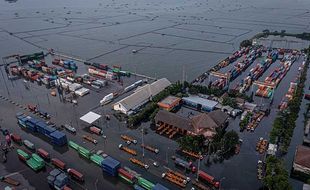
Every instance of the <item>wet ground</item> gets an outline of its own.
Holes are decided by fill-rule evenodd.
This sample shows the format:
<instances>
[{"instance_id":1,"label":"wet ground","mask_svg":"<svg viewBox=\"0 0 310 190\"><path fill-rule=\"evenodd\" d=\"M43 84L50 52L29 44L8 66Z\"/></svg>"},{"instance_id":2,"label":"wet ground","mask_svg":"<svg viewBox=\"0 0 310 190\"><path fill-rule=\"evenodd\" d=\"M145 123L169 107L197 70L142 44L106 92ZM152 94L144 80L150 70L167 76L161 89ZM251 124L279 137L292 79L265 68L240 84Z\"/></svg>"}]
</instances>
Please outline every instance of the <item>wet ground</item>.
<instances>
[{"instance_id":1,"label":"wet ground","mask_svg":"<svg viewBox=\"0 0 310 190\"><path fill-rule=\"evenodd\" d=\"M43 1L31 0L12 3L5 1L0 1L0 57L17 53L24 54L52 48L60 52L92 61L104 63L111 65L120 65L125 69L155 77L166 77L172 81L184 79L192 80L238 49L240 41L248 38L265 29L301 33L309 30L309 1L303 0L296 2L291 0L261 1L234 0L224 1L213 0L205 1L178 1L172 0L151 2L142 0L128 1L84 1L80 0L72 1ZM129 155L118 150L117 145L122 142L119 138L120 134L129 134L135 136L141 142L141 133L137 130L130 130L113 118L109 123L102 121L99 125L104 125L107 141L95 136L100 143L96 146L83 141L81 136L88 133L83 129L85 125L77 119L92 109L100 113L111 113L111 104L102 109L97 108L99 100L106 94L119 88L110 87L99 93L92 92L79 100L79 104L76 108L70 104L59 103L59 97L51 97L48 90L35 84L30 84L30 90L26 90L21 80L13 82L6 81L8 92L1 77L0 84L0 94L5 96L23 105L30 103L38 104L43 109L52 114L53 120L60 124L71 122L79 129L76 136L66 133L68 137L88 148L105 150L109 154L121 160L123 165L132 168L154 183L159 182L173 189L177 188L159 178L164 169L162 165L173 168L173 164L169 157L174 154L173 150L178 146L175 142L164 137L156 135L151 129L145 137L145 143L159 146L160 154L156 156L146 151L146 161L151 165L153 159L157 160L161 165L160 169L151 167L149 172L134 166L128 162ZM261 184L256 178L256 164L260 156L255 150L255 144L260 136L267 137L277 110L275 109L287 90L289 82L294 78L300 61L296 61L293 65L287 75L281 82L276 91L274 105L270 116L264 119L254 133L246 132L239 134L244 141L239 155L223 162L206 167L202 163L202 168L222 181L222 188L227 189L258 189ZM56 149L44 140L22 130L16 125L15 113L24 110L7 101L0 99L0 124L19 134L24 138L31 139L36 145L49 151L53 156L61 158L71 167L75 167L86 175L86 182L84 187L88 189L129 189L123 183L103 175L100 168L80 158L77 153L69 149ZM41 172L37 174L21 163L13 150L9 155L9 162L5 164L6 171L1 170L1 174L20 171L21 175L28 180L30 185L40 189L47 189L46 177L48 172ZM300 144L303 129L301 113L286 160L287 165L290 170L296 145ZM285 48L306 47L309 43L289 39L289 42L277 39L272 42L264 40L265 45L281 46ZM231 121L230 129L238 130L239 119ZM137 145L129 145L139 152L138 156L141 160L141 148ZM300 189L302 183L292 180L295 189ZM74 189L81 189L80 184L72 183ZM246 71L234 81L238 81L246 76ZM133 78L126 80L130 84L140 78ZM85 72L83 65L79 65L79 72ZM269 74L272 70L271 66L265 73ZM139 51L133 55L132 49ZM142 125L149 128L149 123ZM256 61L247 70L255 65ZM306 107L303 101L302 108ZM185 73L183 78L183 68Z\"/></svg>"}]
</instances>

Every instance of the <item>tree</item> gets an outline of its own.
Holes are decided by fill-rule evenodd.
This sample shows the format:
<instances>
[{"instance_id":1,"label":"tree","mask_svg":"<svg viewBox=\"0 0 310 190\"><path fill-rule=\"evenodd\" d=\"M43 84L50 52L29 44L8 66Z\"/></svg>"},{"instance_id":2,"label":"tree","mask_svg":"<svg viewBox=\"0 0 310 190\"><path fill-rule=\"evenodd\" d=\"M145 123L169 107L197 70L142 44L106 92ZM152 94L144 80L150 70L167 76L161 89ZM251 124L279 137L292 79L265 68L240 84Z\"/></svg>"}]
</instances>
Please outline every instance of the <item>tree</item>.
<instances>
[{"instance_id":1,"label":"tree","mask_svg":"<svg viewBox=\"0 0 310 190\"><path fill-rule=\"evenodd\" d=\"M252 41L250 40L244 40L240 43L240 47L247 47L252 45Z\"/></svg>"},{"instance_id":2,"label":"tree","mask_svg":"<svg viewBox=\"0 0 310 190\"><path fill-rule=\"evenodd\" d=\"M237 132L233 130L230 131L225 133L223 139L222 138L223 151L225 152L229 152L235 150L236 145L240 144L239 143L239 136Z\"/></svg>"}]
</instances>

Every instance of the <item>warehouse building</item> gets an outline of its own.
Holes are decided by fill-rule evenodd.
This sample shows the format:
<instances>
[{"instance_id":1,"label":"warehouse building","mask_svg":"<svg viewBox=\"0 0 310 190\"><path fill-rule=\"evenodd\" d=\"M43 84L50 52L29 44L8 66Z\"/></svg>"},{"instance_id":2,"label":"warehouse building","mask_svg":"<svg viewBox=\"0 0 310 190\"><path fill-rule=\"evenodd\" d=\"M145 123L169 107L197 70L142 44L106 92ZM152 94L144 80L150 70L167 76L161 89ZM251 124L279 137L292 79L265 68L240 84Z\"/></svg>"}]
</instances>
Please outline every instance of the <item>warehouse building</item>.
<instances>
[{"instance_id":1,"label":"warehouse building","mask_svg":"<svg viewBox=\"0 0 310 190\"><path fill-rule=\"evenodd\" d=\"M200 96L191 96L187 97L183 97L182 100L185 105L195 108L195 109L204 111L208 112L213 111L218 103L218 102L211 100L199 97Z\"/></svg>"},{"instance_id":2,"label":"warehouse building","mask_svg":"<svg viewBox=\"0 0 310 190\"><path fill-rule=\"evenodd\" d=\"M159 107L168 111L170 111L175 108L179 106L181 101L181 98L180 98L173 96L169 96L167 97L161 101L157 103L159 104L158 105Z\"/></svg>"},{"instance_id":3,"label":"warehouse building","mask_svg":"<svg viewBox=\"0 0 310 190\"><path fill-rule=\"evenodd\" d=\"M302 145L299 145L296 150L295 155L295 156L293 164L293 168L294 172L299 172L310 176L310 148Z\"/></svg>"},{"instance_id":4,"label":"warehouse building","mask_svg":"<svg viewBox=\"0 0 310 190\"><path fill-rule=\"evenodd\" d=\"M170 138L177 134L184 135L203 135L207 138L212 138L216 133L216 128L223 128L227 127L228 121L228 115L220 110L213 111L207 114L206 113L202 113L191 118L181 116L177 114L169 112L165 110L160 110L155 117L155 122L157 126L157 130L160 134L164 134L169 135Z\"/></svg>"},{"instance_id":5,"label":"warehouse building","mask_svg":"<svg viewBox=\"0 0 310 190\"><path fill-rule=\"evenodd\" d=\"M137 89L136 89L134 93L121 100L113 105L113 109L116 111L119 111L127 115L131 114L145 104L150 101L152 97L157 95L160 92L172 84L170 82L167 78L162 78L150 84L147 84Z\"/></svg>"}]
</instances>

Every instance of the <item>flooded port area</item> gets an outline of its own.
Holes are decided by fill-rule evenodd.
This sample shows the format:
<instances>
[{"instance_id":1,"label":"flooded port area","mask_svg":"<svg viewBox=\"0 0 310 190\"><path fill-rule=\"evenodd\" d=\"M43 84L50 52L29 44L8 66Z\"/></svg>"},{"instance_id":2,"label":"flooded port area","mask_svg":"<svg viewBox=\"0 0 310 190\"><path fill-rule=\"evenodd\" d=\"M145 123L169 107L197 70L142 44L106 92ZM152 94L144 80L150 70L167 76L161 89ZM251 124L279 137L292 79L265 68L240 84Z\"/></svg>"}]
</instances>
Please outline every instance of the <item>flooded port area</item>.
<instances>
[{"instance_id":1,"label":"flooded port area","mask_svg":"<svg viewBox=\"0 0 310 190\"><path fill-rule=\"evenodd\" d=\"M302 50L310 45L309 41L287 36L271 36L255 39L249 50L245 50L235 59L212 75L207 72L214 66L239 51L240 42L251 38L264 30L294 33L303 33L309 29L309 2L304 0L298 2L290 1L218 1L214 0L180 1L96 1L86 2L81 0L44 2L33 0L27 2L19 0L11 1L0 1L0 55L3 59L0 63L0 123L1 129L0 140L2 144L6 143L6 129L12 134L16 134L34 144L36 151L39 147L47 152L51 158L58 158L67 165L63 169L50 159L43 159L43 168L36 171L38 166L29 164L29 160L39 163L30 145L16 143L12 136L12 146L6 155L6 162L0 164L0 176L11 177L21 183L17 188L38 189L50 189L52 185L48 181L55 168L69 176L65 185L75 190L82 189L134 189L136 184L146 189L152 189L159 184L169 189L204 189L259 189L264 185L258 174L258 161L265 162L267 148L264 140L268 141L273 122L279 112L289 101L286 97L291 88L291 83L295 82L307 57ZM197 131L185 129L186 125L165 118L165 114L185 122L193 122L200 117L209 118L208 114L218 110L226 113L228 124L226 131L236 131L240 141L235 154L219 158L216 153L201 153L180 149L179 139ZM249 97L253 96L253 101L247 106L257 105L250 122L241 130L240 125L243 115L232 116L220 102L221 96L193 94L185 90L175 94L168 100L160 98L164 106L160 105L156 95L177 81L192 81L193 85L218 87L227 90L234 90ZM308 100L302 99L295 130L286 155L282 157L289 172L292 168L296 146L302 144L304 113ZM53 132L41 132L39 128L31 131L29 126L23 128L18 118L22 121L27 116L33 118ZM130 119L155 105L156 109L150 116L141 123L130 126ZM58 141L51 137L55 131L66 136L66 146L57 146ZM210 111L197 106L193 106L190 101L202 101L207 104L215 104ZM289 178L293 189L301 189L303 184L300 180ZM17 149L24 151L28 161L22 161ZM247 66L237 64L251 58L255 53L255 57ZM83 176L68 172L68 168L77 169ZM248 83L248 79L256 74L254 69L260 69L259 74ZM310 94L309 85L307 81L303 93ZM88 113L95 114L83 121L82 117ZM4 189L9 183L0 182L0 189ZM266 106L270 106L268 116L262 109ZM85 121L97 116L92 125ZM233 76L233 70L238 67L241 72ZM268 66L263 65L268 59L273 61ZM125 101L139 102L139 107ZM20 64L21 58L30 59ZM36 52L35 59L28 58ZM107 167L101 160L107 160ZM116 167L107 169L113 163ZM273 53L278 57L273 60ZM44 56L44 61L37 59ZM270 80L274 85L268 85ZM308 70L307 80L310 75Z\"/></svg>"}]
</instances>

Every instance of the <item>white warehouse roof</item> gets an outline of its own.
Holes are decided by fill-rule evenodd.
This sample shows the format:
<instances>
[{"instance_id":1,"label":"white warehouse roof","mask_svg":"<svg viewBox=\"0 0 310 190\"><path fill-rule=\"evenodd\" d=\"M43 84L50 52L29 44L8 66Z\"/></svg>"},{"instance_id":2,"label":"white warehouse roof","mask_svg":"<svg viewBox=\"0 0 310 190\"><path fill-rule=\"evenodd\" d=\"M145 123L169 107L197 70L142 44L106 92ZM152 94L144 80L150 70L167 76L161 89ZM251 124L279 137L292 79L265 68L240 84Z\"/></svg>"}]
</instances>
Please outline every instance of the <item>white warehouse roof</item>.
<instances>
[{"instance_id":1,"label":"white warehouse roof","mask_svg":"<svg viewBox=\"0 0 310 190\"><path fill-rule=\"evenodd\" d=\"M133 110L139 107L149 101L151 97L156 95L167 87L171 85L170 81L166 78L162 78L150 84L147 84L139 88L132 94L126 97L115 104L114 105L114 110L117 110L127 114L128 111Z\"/></svg>"}]
</instances>

